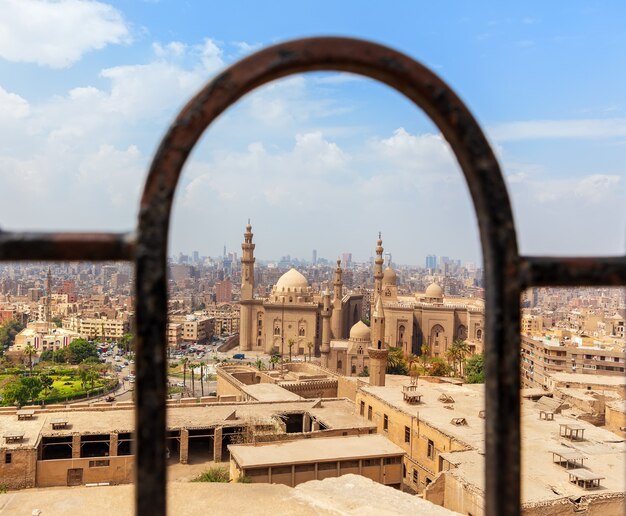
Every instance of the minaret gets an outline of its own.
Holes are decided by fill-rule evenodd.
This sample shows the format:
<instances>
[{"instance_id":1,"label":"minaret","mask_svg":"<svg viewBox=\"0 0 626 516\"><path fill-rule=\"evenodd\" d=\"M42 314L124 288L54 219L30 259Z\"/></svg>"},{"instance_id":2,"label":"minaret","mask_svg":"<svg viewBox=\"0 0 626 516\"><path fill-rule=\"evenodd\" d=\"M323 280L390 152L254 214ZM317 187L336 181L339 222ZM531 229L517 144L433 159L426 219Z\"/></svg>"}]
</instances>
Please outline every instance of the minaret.
<instances>
[{"instance_id":1,"label":"minaret","mask_svg":"<svg viewBox=\"0 0 626 516\"><path fill-rule=\"evenodd\" d=\"M330 322L331 312L331 307L330 294L327 289L322 295L322 309L321 313L322 321L322 332L321 355L321 366L328 368L328 361L330 350L331 326Z\"/></svg>"},{"instance_id":2,"label":"minaret","mask_svg":"<svg viewBox=\"0 0 626 516\"><path fill-rule=\"evenodd\" d=\"M240 300L249 300L253 299L254 283L254 265L255 261L254 254L255 244L252 243L253 235L250 220L248 222L244 236L244 243L242 243L242 256L241 261L242 265L241 278L242 276L241 295Z\"/></svg>"},{"instance_id":3,"label":"minaret","mask_svg":"<svg viewBox=\"0 0 626 516\"><path fill-rule=\"evenodd\" d=\"M45 313L44 317L47 324L47 332L49 333L51 329L51 303L52 283L52 279L51 268L49 267L47 275L46 285L46 298Z\"/></svg>"},{"instance_id":4,"label":"minaret","mask_svg":"<svg viewBox=\"0 0 626 516\"><path fill-rule=\"evenodd\" d=\"M341 260L337 259L337 267L335 271L335 279L333 285L333 290L334 294L331 325L332 333L332 337L336 339L340 339L344 337L343 332L342 304L343 292L342 270L341 265Z\"/></svg>"},{"instance_id":5,"label":"minaret","mask_svg":"<svg viewBox=\"0 0 626 516\"><path fill-rule=\"evenodd\" d=\"M372 309L374 308L374 304L377 296L382 295L383 264L384 263L383 254L383 249L382 244L381 233L379 232L376 250L376 254L374 274L374 289L372 303Z\"/></svg>"},{"instance_id":6,"label":"minaret","mask_svg":"<svg viewBox=\"0 0 626 516\"><path fill-rule=\"evenodd\" d=\"M254 284L254 264L255 260L254 255L255 244L252 243L253 235L250 220L248 220L242 246L242 253L241 262L242 266L241 275L242 279L240 301L240 349L243 351L252 349L252 307L250 302L253 300Z\"/></svg>"},{"instance_id":7,"label":"minaret","mask_svg":"<svg viewBox=\"0 0 626 516\"><path fill-rule=\"evenodd\" d=\"M382 299L380 295L376 295L375 305L372 312L371 323L371 344L368 349L369 361L369 377L371 386L384 386L386 373L388 350L386 347L384 339L385 331L385 319Z\"/></svg>"}]
</instances>

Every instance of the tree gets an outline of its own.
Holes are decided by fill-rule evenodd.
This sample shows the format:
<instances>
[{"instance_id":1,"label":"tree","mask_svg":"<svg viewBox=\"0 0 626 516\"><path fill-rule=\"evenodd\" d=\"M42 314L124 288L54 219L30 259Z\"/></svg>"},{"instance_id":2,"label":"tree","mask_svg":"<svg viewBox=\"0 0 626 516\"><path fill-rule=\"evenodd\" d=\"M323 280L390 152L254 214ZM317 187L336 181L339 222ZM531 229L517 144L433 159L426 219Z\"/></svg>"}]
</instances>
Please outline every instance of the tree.
<instances>
[{"instance_id":1,"label":"tree","mask_svg":"<svg viewBox=\"0 0 626 516\"><path fill-rule=\"evenodd\" d=\"M484 383L485 379L484 364L484 357L483 353L479 353L471 356L465 360L465 371L466 379L467 383Z\"/></svg>"},{"instance_id":2,"label":"tree","mask_svg":"<svg viewBox=\"0 0 626 516\"><path fill-rule=\"evenodd\" d=\"M180 362L183 366L183 381L184 387L186 390L186 379L187 365L189 361L190 360L186 357L183 357Z\"/></svg>"},{"instance_id":3,"label":"tree","mask_svg":"<svg viewBox=\"0 0 626 516\"><path fill-rule=\"evenodd\" d=\"M461 370L463 361L466 355L470 352L468 344L462 339L456 339L452 344L446 353L446 358L452 362L455 376L457 375L457 365L459 366L459 370Z\"/></svg>"},{"instance_id":4,"label":"tree","mask_svg":"<svg viewBox=\"0 0 626 516\"><path fill-rule=\"evenodd\" d=\"M6 348L12 346L15 340L15 336L24 329L24 325L17 321L18 320L11 319L0 325L0 349L2 352Z\"/></svg>"},{"instance_id":5,"label":"tree","mask_svg":"<svg viewBox=\"0 0 626 516\"><path fill-rule=\"evenodd\" d=\"M430 364L430 371L433 376L446 376L450 374L451 370L450 366L443 358L439 357L432 357Z\"/></svg>"},{"instance_id":6,"label":"tree","mask_svg":"<svg viewBox=\"0 0 626 516\"><path fill-rule=\"evenodd\" d=\"M56 363L66 363L68 359L68 348L63 348L57 350L53 352L53 361Z\"/></svg>"},{"instance_id":7,"label":"tree","mask_svg":"<svg viewBox=\"0 0 626 516\"><path fill-rule=\"evenodd\" d=\"M203 385L204 379L204 363L202 362L200 362L200 376L201 392L201 396L204 396L204 383Z\"/></svg>"},{"instance_id":8,"label":"tree","mask_svg":"<svg viewBox=\"0 0 626 516\"><path fill-rule=\"evenodd\" d=\"M289 355L289 359L290 363L292 359L292 347L294 346L295 342L296 341L292 338L290 338L291 339L288 339Z\"/></svg>"},{"instance_id":9,"label":"tree","mask_svg":"<svg viewBox=\"0 0 626 516\"><path fill-rule=\"evenodd\" d=\"M312 360L312 355L313 343L309 341L307 344L307 346L309 353L309 362L313 361Z\"/></svg>"},{"instance_id":10,"label":"tree","mask_svg":"<svg viewBox=\"0 0 626 516\"><path fill-rule=\"evenodd\" d=\"M255 367L259 370L263 370L264 368L264 363L262 359L258 357L254 363Z\"/></svg>"},{"instance_id":11,"label":"tree","mask_svg":"<svg viewBox=\"0 0 626 516\"><path fill-rule=\"evenodd\" d=\"M96 345L87 341L84 339L76 339L69 344L70 345L66 348L67 352L67 359L72 364L78 364L91 357L98 359L99 357Z\"/></svg>"},{"instance_id":12,"label":"tree","mask_svg":"<svg viewBox=\"0 0 626 516\"><path fill-rule=\"evenodd\" d=\"M404 356L403 348L397 347L390 347L387 358L387 368L386 372L389 374L406 375L408 372L408 368L406 360Z\"/></svg>"},{"instance_id":13,"label":"tree","mask_svg":"<svg viewBox=\"0 0 626 516\"><path fill-rule=\"evenodd\" d=\"M124 348L125 352L128 354L129 352L134 351L134 335L131 333L124 333L122 337L119 339L119 343L118 346Z\"/></svg>"},{"instance_id":14,"label":"tree","mask_svg":"<svg viewBox=\"0 0 626 516\"><path fill-rule=\"evenodd\" d=\"M28 402L33 400L38 397L43 387L40 378L36 376L31 376L25 377L16 378L4 387L2 394L4 405L14 405L21 406Z\"/></svg>"},{"instance_id":15,"label":"tree","mask_svg":"<svg viewBox=\"0 0 626 516\"><path fill-rule=\"evenodd\" d=\"M43 391L44 389L44 393L47 393L52 386L54 382L53 378L49 376L44 374L40 374L39 376L42 386Z\"/></svg>"},{"instance_id":16,"label":"tree","mask_svg":"<svg viewBox=\"0 0 626 516\"><path fill-rule=\"evenodd\" d=\"M279 355L271 355L270 360L271 366L272 364L272 369L275 369L275 365L280 363L281 359Z\"/></svg>"},{"instance_id":17,"label":"tree","mask_svg":"<svg viewBox=\"0 0 626 516\"><path fill-rule=\"evenodd\" d=\"M425 371L427 368L427 366L430 360L430 355L429 357L430 350L429 346L426 344L422 344L420 349L421 353L420 355L420 359L422 363L422 367Z\"/></svg>"},{"instance_id":18,"label":"tree","mask_svg":"<svg viewBox=\"0 0 626 516\"><path fill-rule=\"evenodd\" d=\"M33 363L32 360L32 355L36 353L35 349L31 344L27 344L27 345L24 349L23 353L28 356L29 360L29 367L30 375L32 376Z\"/></svg>"},{"instance_id":19,"label":"tree","mask_svg":"<svg viewBox=\"0 0 626 516\"><path fill-rule=\"evenodd\" d=\"M39 358L40 362L49 362L53 361L54 357L54 353L53 350L49 349L45 350L41 353Z\"/></svg>"},{"instance_id":20,"label":"tree","mask_svg":"<svg viewBox=\"0 0 626 516\"><path fill-rule=\"evenodd\" d=\"M51 318L51 322L55 324L56 327L61 327L62 325L62 320L59 316L55 316Z\"/></svg>"}]
</instances>

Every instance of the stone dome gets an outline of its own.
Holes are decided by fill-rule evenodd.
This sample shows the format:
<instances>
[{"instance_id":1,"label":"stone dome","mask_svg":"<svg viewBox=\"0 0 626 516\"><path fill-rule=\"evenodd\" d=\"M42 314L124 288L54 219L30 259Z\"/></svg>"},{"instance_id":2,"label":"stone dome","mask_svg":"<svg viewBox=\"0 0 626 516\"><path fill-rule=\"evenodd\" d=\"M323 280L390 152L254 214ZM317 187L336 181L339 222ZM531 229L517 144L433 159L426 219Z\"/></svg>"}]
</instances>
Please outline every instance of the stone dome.
<instances>
[{"instance_id":1,"label":"stone dome","mask_svg":"<svg viewBox=\"0 0 626 516\"><path fill-rule=\"evenodd\" d=\"M371 337L371 331L369 327L362 321L358 321L350 330L350 335L349 333L350 340L355 340L370 341Z\"/></svg>"},{"instance_id":2,"label":"stone dome","mask_svg":"<svg viewBox=\"0 0 626 516\"><path fill-rule=\"evenodd\" d=\"M383 285L391 285L395 286L396 284L397 279L397 275L395 271L390 267L388 267L384 270L383 274L383 278L382 281Z\"/></svg>"},{"instance_id":3,"label":"stone dome","mask_svg":"<svg viewBox=\"0 0 626 516\"><path fill-rule=\"evenodd\" d=\"M441 287L436 283L432 282L427 288L425 292L425 297L430 298L439 298L439 299L443 298L443 291Z\"/></svg>"},{"instance_id":4,"label":"stone dome","mask_svg":"<svg viewBox=\"0 0 626 516\"><path fill-rule=\"evenodd\" d=\"M281 276L276 284L275 288L276 292L297 292L306 291L309 286L306 277L294 268L292 268Z\"/></svg>"}]
</instances>

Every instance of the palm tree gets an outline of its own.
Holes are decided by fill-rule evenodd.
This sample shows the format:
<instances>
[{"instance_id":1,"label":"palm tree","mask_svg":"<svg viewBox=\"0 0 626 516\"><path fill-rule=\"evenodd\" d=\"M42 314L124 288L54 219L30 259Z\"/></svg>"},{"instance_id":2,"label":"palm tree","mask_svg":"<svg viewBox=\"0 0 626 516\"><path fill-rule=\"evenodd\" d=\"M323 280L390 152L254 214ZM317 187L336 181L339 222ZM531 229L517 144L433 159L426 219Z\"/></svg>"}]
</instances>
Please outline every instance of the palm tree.
<instances>
[{"instance_id":1,"label":"palm tree","mask_svg":"<svg viewBox=\"0 0 626 516\"><path fill-rule=\"evenodd\" d=\"M185 357L181 359L181 363L183 366L183 381L184 387L186 390L186 380L187 364L189 360L187 357Z\"/></svg>"},{"instance_id":2,"label":"palm tree","mask_svg":"<svg viewBox=\"0 0 626 516\"><path fill-rule=\"evenodd\" d=\"M280 363L280 356L278 355L272 355L270 359L270 363L272 364L272 369L274 369L276 364Z\"/></svg>"},{"instance_id":3,"label":"palm tree","mask_svg":"<svg viewBox=\"0 0 626 516\"><path fill-rule=\"evenodd\" d=\"M29 359L29 364L30 376L32 376L33 363L32 360L32 355L36 353L36 351L34 347L30 344L28 344L24 349L24 354L28 355Z\"/></svg>"},{"instance_id":4,"label":"palm tree","mask_svg":"<svg viewBox=\"0 0 626 516\"><path fill-rule=\"evenodd\" d=\"M309 353L309 362L311 362L312 358L312 353L313 343L309 341L307 344L308 349Z\"/></svg>"},{"instance_id":5,"label":"palm tree","mask_svg":"<svg viewBox=\"0 0 626 516\"><path fill-rule=\"evenodd\" d=\"M446 357L448 358L448 361L452 361L455 377L457 373L457 364L461 367L465 357L469 352L469 347L467 343L463 340L457 338L452 344L446 353Z\"/></svg>"},{"instance_id":6,"label":"palm tree","mask_svg":"<svg viewBox=\"0 0 626 516\"><path fill-rule=\"evenodd\" d=\"M422 367L425 371L427 369L427 365L429 361L430 356L429 358L430 349L428 345L426 344L422 344L420 349L421 351L420 358L422 363Z\"/></svg>"},{"instance_id":7,"label":"palm tree","mask_svg":"<svg viewBox=\"0 0 626 516\"><path fill-rule=\"evenodd\" d=\"M204 369L204 365L201 361L200 366L200 376L201 392L201 396L204 396L204 387L203 383L204 379L204 374L203 367Z\"/></svg>"},{"instance_id":8,"label":"palm tree","mask_svg":"<svg viewBox=\"0 0 626 516\"><path fill-rule=\"evenodd\" d=\"M192 389L192 393L194 397L195 395L195 368L199 365L195 363L190 363L189 366L191 369L191 375Z\"/></svg>"},{"instance_id":9,"label":"palm tree","mask_svg":"<svg viewBox=\"0 0 626 516\"><path fill-rule=\"evenodd\" d=\"M257 358L254 364L257 369L260 370L264 369L264 364L261 358Z\"/></svg>"},{"instance_id":10,"label":"palm tree","mask_svg":"<svg viewBox=\"0 0 626 516\"><path fill-rule=\"evenodd\" d=\"M296 341L292 338L290 338L289 340L288 338L289 356L289 362L291 362L292 358L292 347L294 346L295 342Z\"/></svg>"}]
</instances>

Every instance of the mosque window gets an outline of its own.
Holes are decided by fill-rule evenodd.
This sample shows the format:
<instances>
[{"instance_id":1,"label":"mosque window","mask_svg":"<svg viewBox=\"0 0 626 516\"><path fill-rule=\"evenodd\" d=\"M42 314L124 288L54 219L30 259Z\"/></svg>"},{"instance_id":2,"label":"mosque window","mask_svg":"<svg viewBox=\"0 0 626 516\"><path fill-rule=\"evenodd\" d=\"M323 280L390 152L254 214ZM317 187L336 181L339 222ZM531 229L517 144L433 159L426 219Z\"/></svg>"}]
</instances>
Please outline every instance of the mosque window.
<instances>
[{"instance_id":1,"label":"mosque window","mask_svg":"<svg viewBox=\"0 0 626 516\"><path fill-rule=\"evenodd\" d=\"M351 368L351 374L356 374L356 365L352 365Z\"/></svg>"},{"instance_id":2,"label":"mosque window","mask_svg":"<svg viewBox=\"0 0 626 516\"><path fill-rule=\"evenodd\" d=\"M280 335L280 327L275 327L274 330L274 335Z\"/></svg>"},{"instance_id":3,"label":"mosque window","mask_svg":"<svg viewBox=\"0 0 626 516\"><path fill-rule=\"evenodd\" d=\"M304 327L300 327L299 330L299 336L305 336L305 329Z\"/></svg>"},{"instance_id":4,"label":"mosque window","mask_svg":"<svg viewBox=\"0 0 626 516\"><path fill-rule=\"evenodd\" d=\"M482 338L482 330L480 329L478 329L476 333L476 337L479 342Z\"/></svg>"}]
</instances>

